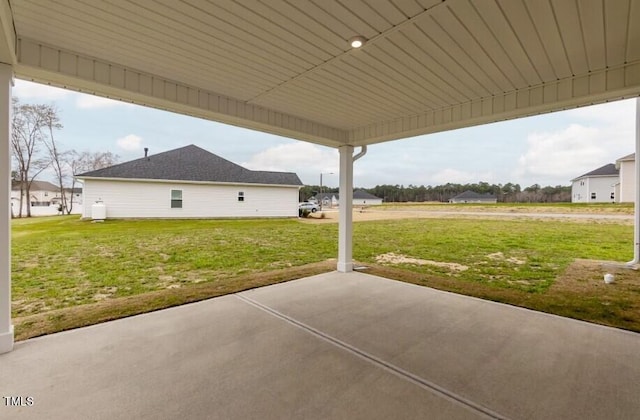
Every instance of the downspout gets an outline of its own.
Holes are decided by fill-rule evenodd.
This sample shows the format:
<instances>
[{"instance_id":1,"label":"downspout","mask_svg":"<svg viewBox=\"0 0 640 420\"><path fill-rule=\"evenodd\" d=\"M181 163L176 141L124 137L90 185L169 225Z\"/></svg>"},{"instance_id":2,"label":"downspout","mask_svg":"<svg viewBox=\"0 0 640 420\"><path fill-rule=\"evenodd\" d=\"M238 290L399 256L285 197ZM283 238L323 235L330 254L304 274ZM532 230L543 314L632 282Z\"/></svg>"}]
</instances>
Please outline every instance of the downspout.
<instances>
[{"instance_id":1,"label":"downspout","mask_svg":"<svg viewBox=\"0 0 640 420\"><path fill-rule=\"evenodd\" d=\"M359 153L353 156L353 162L354 162L365 155L367 152L367 147L368 146L364 145L360 147L362 148L361 149Z\"/></svg>"},{"instance_id":2,"label":"downspout","mask_svg":"<svg viewBox=\"0 0 640 420\"><path fill-rule=\"evenodd\" d=\"M627 266L634 266L640 263L640 161L639 163L640 155L640 98L636 98L636 129L635 158L634 162L635 168L635 193L634 216L634 259L626 263Z\"/></svg>"}]
</instances>

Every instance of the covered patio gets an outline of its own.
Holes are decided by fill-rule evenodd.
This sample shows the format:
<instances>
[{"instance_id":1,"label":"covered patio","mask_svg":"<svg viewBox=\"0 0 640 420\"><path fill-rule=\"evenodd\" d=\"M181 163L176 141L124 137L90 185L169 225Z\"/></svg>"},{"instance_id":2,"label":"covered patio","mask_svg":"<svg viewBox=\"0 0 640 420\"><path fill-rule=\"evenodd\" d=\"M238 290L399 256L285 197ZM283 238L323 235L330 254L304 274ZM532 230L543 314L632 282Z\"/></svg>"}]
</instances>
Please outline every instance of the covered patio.
<instances>
[{"instance_id":1,"label":"covered patio","mask_svg":"<svg viewBox=\"0 0 640 420\"><path fill-rule=\"evenodd\" d=\"M3 395L32 396L34 405L0 407L3 418L38 419L90 418L95 419L230 419L338 418L351 419L459 419L492 418L597 419L634 418L640 410L640 359L638 334L412 285L356 272L342 273L334 272L17 343L15 351L0 357Z\"/></svg>"},{"instance_id":2,"label":"covered patio","mask_svg":"<svg viewBox=\"0 0 640 420\"><path fill-rule=\"evenodd\" d=\"M258 417L355 418L423 417L423 412L446 418L487 417L546 418L625 418L639 411L638 335L353 273L352 246L353 162L376 143L640 95L640 0L539 1L535 0L354 0L245 2L240 0L126 1L111 2L0 0L0 198L0 331L2 386L3 395L34 395L38 402L32 407L1 407L28 417L69 418L69 413L92 418ZM340 207L339 252L336 273L29 341L15 346L11 318L10 130L11 86L17 77L334 147L340 151ZM640 255L640 214L636 205L635 263Z\"/></svg>"}]
</instances>

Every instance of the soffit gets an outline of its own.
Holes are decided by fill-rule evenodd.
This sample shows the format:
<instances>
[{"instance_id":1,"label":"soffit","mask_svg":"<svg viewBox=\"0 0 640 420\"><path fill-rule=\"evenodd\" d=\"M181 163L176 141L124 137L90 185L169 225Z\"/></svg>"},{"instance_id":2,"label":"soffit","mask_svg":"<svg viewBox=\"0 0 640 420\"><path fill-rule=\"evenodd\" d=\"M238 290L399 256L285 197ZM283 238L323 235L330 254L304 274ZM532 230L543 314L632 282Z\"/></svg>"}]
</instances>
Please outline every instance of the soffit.
<instances>
[{"instance_id":1,"label":"soffit","mask_svg":"<svg viewBox=\"0 0 640 420\"><path fill-rule=\"evenodd\" d=\"M362 144L540 112L638 94L640 79L634 75L640 64L640 0L474 0L271 0L267 1L201 0L63 0L59 1L11 0L11 9L18 38L29 43L97 60L231 99L234 103L300 119L292 127L309 123L336 130L331 141ZM47 75L35 71L41 60L20 58L19 71L26 77L47 81ZM346 40L358 34L370 40L359 50L350 49ZM252 127L252 119L241 112L233 123ZM554 92L543 90L550 85Z\"/></svg>"}]
</instances>

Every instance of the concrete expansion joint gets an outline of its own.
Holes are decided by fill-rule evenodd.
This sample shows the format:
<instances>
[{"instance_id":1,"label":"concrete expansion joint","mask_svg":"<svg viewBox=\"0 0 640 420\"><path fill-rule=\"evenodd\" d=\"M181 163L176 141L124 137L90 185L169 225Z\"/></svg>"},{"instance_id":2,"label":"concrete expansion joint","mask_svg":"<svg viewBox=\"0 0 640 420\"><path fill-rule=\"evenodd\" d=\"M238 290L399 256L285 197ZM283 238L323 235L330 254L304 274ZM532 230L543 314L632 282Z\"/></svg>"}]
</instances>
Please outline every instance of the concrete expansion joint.
<instances>
[{"instance_id":1,"label":"concrete expansion joint","mask_svg":"<svg viewBox=\"0 0 640 420\"><path fill-rule=\"evenodd\" d=\"M397 376L447 400L465 408L485 418L494 419L507 419L509 418L438 385L367 352L291 317L246 296L244 292L234 294L235 297L244 302L294 326L306 332L358 357L363 360Z\"/></svg>"}]
</instances>

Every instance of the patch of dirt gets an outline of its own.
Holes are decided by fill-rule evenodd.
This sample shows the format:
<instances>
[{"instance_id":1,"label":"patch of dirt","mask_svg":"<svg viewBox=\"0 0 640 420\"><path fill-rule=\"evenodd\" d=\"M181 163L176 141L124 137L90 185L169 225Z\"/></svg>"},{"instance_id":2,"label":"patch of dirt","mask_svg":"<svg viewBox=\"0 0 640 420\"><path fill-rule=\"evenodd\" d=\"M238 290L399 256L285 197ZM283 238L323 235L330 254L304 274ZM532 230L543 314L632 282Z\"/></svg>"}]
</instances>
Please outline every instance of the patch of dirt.
<instances>
[{"instance_id":1,"label":"patch of dirt","mask_svg":"<svg viewBox=\"0 0 640 420\"><path fill-rule=\"evenodd\" d=\"M556 280L550 290L569 292L577 292L585 294L594 295L619 294L617 293L632 291L637 295L640 290L640 270L627 268L624 264L607 261L576 259ZM614 283L608 285L604 281L604 274L614 274Z\"/></svg>"},{"instance_id":2,"label":"patch of dirt","mask_svg":"<svg viewBox=\"0 0 640 420\"><path fill-rule=\"evenodd\" d=\"M445 268L454 271L466 271L470 267L456 263L451 263L428 260L413 258L405 255L392 253L387 253L376 256L376 262L383 264L402 264L425 265L430 265Z\"/></svg>"},{"instance_id":3,"label":"patch of dirt","mask_svg":"<svg viewBox=\"0 0 640 420\"><path fill-rule=\"evenodd\" d=\"M491 260L498 261L505 261L514 264L519 265L523 265L527 262L526 261L515 257L511 257L507 258L505 256L502 252L491 253L485 256Z\"/></svg>"},{"instance_id":4,"label":"patch of dirt","mask_svg":"<svg viewBox=\"0 0 640 420\"><path fill-rule=\"evenodd\" d=\"M92 299L95 301L101 301L103 300L111 297L117 292L118 288L116 287L106 287L103 292L100 292L93 295Z\"/></svg>"}]
</instances>

